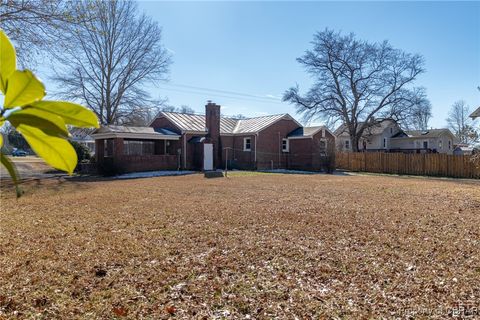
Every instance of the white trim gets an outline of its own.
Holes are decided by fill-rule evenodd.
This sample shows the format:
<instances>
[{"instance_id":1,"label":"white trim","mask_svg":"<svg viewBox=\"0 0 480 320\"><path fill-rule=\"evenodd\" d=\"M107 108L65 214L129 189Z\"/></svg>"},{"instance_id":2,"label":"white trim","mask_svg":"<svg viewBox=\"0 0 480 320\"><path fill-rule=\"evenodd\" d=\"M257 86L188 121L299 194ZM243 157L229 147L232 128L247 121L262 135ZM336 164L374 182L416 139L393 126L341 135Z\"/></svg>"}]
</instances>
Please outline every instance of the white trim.
<instances>
[{"instance_id":1,"label":"white trim","mask_svg":"<svg viewBox=\"0 0 480 320\"><path fill-rule=\"evenodd\" d=\"M184 169L186 169L186 160L187 162L186 156L187 154L186 150L187 146L186 139L186 134L183 134L184 145L183 152L184 165Z\"/></svg>"},{"instance_id":2,"label":"white trim","mask_svg":"<svg viewBox=\"0 0 480 320\"><path fill-rule=\"evenodd\" d=\"M289 152L289 139L287 138L283 138L282 141L282 152L287 153ZM286 142L285 146L287 147L285 149L283 148L284 146L283 142L285 141Z\"/></svg>"},{"instance_id":3,"label":"white trim","mask_svg":"<svg viewBox=\"0 0 480 320\"><path fill-rule=\"evenodd\" d=\"M244 137L243 142L243 151L247 152L251 151L251 137ZM250 140L249 143L250 146L247 150L247 139Z\"/></svg>"},{"instance_id":4,"label":"white trim","mask_svg":"<svg viewBox=\"0 0 480 320\"><path fill-rule=\"evenodd\" d=\"M295 136L293 137L288 137L287 139L291 140L300 139L313 139L313 136Z\"/></svg>"},{"instance_id":5,"label":"white trim","mask_svg":"<svg viewBox=\"0 0 480 320\"><path fill-rule=\"evenodd\" d=\"M257 142L259 135L260 134L256 133L255 138L255 144L254 157L255 169L257 166Z\"/></svg>"},{"instance_id":6,"label":"white trim","mask_svg":"<svg viewBox=\"0 0 480 320\"><path fill-rule=\"evenodd\" d=\"M121 138L132 139L165 140L180 140L180 135L165 135L158 133L139 133L121 132L115 133L117 132L109 132L107 133L99 133L90 135L96 140L100 139Z\"/></svg>"}]
</instances>

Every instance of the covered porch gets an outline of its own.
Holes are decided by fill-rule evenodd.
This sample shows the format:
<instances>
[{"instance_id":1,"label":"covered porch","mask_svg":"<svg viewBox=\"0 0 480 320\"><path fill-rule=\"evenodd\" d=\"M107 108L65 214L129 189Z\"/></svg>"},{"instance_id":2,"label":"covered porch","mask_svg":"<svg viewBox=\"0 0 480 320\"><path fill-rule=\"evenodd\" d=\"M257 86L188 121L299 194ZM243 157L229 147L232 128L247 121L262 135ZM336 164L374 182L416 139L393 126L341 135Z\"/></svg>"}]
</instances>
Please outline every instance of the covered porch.
<instances>
[{"instance_id":1,"label":"covered porch","mask_svg":"<svg viewBox=\"0 0 480 320\"><path fill-rule=\"evenodd\" d=\"M179 138L181 137L176 133L166 129L147 127L105 126L97 130L92 136L95 141L96 152L95 157L98 171L102 174L115 173L113 174L140 171L169 170L175 170L180 167L181 151Z\"/></svg>"}]
</instances>

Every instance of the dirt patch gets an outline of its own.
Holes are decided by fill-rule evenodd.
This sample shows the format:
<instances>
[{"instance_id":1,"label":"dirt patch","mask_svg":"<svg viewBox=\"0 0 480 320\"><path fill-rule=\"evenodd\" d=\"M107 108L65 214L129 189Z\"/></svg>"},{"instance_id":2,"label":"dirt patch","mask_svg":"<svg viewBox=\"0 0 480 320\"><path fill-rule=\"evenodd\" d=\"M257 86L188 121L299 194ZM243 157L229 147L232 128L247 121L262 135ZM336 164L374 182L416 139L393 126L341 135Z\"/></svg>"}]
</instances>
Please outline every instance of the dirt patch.
<instances>
[{"instance_id":1,"label":"dirt patch","mask_svg":"<svg viewBox=\"0 0 480 320\"><path fill-rule=\"evenodd\" d=\"M254 319L333 318L445 318L461 304L479 304L480 290L480 183L370 176L294 175L270 174L238 175L223 179L206 179L200 174L186 176L114 181L43 181L23 186L27 194L17 201L12 190L2 189L0 215L0 317L71 319L114 318L250 318Z\"/></svg>"}]
</instances>

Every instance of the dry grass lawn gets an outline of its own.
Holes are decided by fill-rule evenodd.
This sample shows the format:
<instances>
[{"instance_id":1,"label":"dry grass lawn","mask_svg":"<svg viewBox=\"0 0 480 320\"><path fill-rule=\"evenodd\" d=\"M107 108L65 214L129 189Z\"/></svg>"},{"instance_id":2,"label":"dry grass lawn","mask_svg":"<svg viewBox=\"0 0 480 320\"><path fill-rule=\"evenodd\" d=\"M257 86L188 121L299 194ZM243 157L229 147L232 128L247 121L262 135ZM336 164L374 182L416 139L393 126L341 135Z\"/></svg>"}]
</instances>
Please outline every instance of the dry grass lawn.
<instances>
[{"instance_id":1,"label":"dry grass lawn","mask_svg":"<svg viewBox=\"0 0 480 320\"><path fill-rule=\"evenodd\" d=\"M91 319L129 318L158 319L194 319L229 318L256 319L389 318L442 319L455 312L460 304L480 305L480 182L379 176L333 176L327 175L235 174L229 179L205 179L200 175L117 181L48 181L25 185L26 195L16 201L12 189L2 189L0 216L0 318Z\"/></svg>"}]
</instances>

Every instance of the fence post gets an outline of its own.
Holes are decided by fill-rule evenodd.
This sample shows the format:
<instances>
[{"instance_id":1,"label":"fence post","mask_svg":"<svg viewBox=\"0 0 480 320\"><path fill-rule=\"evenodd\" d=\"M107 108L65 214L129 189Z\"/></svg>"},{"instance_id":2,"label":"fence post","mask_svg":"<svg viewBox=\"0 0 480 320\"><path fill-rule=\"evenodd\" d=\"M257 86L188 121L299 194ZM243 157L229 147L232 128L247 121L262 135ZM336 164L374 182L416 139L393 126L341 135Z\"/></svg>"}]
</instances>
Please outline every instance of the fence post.
<instances>
[{"instance_id":1,"label":"fence post","mask_svg":"<svg viewBox=\"0 0 480 320\"><path fill-rule=\"evenodd\" d=\"M424 152L423 156L422 169L422 175L426 175L426 155Z\"/></svg>"},{"instance_id":2,"label":"fence post","mask_svg":"<svg viewBox=\"0 0 480 320\"><path fill-rule=\"evenodd\" d=\"M367 167L366 162L367 164L366 157L366 152L365 149L363 153L364 153L363 161L364 159L364 172L367 172Z\"/></svg>"}]
</instances>

